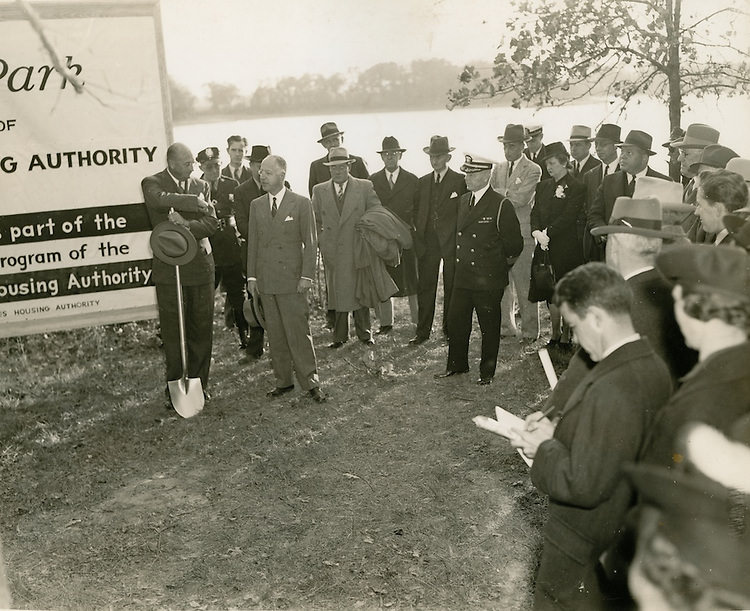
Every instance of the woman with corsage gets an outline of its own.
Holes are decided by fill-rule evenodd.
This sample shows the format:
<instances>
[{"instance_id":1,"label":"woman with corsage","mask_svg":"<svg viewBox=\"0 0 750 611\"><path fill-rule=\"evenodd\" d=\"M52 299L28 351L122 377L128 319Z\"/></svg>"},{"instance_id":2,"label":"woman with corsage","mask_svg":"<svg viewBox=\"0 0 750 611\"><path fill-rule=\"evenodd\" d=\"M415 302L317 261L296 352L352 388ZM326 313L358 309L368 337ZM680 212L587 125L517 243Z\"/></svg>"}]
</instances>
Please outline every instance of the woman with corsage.
<instances>
[{"instance_id":1,"label":"woman with corsage","mask_svg":"<svg viewBox=\"0 0 750 611\"><path fill-rule=\"evenodd\" d=\"M562 142L555 142L547 145L543 161L551 177L538 183L536 187L535 202L530 214L531 231L536 243L532 261L532 268L547 255L557 281L569 271L583 263L582 245L577 237L576 220L585 200L585 186L570 174L568 166L569 154ZM547 300L551 322L551 337L548 346L559 346L570 349L570 331L563 321L558 307Z\"/></svg>"}]
</instances>

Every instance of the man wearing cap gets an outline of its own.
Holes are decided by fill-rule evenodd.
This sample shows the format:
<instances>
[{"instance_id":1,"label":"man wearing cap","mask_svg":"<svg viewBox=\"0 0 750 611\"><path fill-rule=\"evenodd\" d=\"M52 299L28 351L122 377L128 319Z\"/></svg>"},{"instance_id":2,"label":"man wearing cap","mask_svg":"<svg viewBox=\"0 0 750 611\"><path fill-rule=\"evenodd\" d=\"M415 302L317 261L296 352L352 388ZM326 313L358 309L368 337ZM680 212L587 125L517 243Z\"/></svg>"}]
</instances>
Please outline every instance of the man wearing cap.
<instances>
[{"instance_id":1,"label":"man wearing cap","mask_svg":"<svg viewBox=\"0 0 750 611\"><path fill-rule=\"evenodd\" d=\"M320 252L324 263L329 310L334 311L333 340L329 347L337 350L349 340L348 316L352 312L358 339L369 346L373 344L370 322L369 309L358 301L355 294L356 284L355 253L355 224L368 209L381 205L370 180L354 177L349 174L349 167L356 162L343 147L333 147L329 152L328 160L324 162L330 171L331 179L313 187L312 201L318 231Z\"/></svg>"},{"instance_id":2,"label":"man wearing cap","mask_svg":"<svg viewBox=\"0 0 750 611\"><path fill-rule=\"evenodd\" d=\"M242 265L241 248L234 213L234 190L238 185L237 180L220 175L219 150L216 146L200 150L196 159L203 173L201 178L209 184L210 192L209 196L214 206L219 222L219 230L210 237L215 263L215 288L222 284L226 291L227 306L232 312L234 324L238 331L241 349L246 349L248 324L243 315L244 292L244 274Z\"/></svg>"},{"instance_id":3,"label":"man wearing cap","mask_svg":"<svg viewBox=\"0 0 750 611\"><path fill-rule=\"evenodd\" d=\"M385 136L379 153L384 163L383 169L371 175L370 179L381 204L392 212L414 231L414 211L418 182L417 176L400 167L400 161L406 149L400 147L398 140L392 136ZM408 297L412 323L416 325L418 321L418 276L416 255L413 249L404 249L401 253L400 264L396 267L387 266L388 271L398 288L398 292L394 297ZM378 312L380 328L377 334L388 334L393 326L393 307L391 298L379 305Z\"/></svg>"},{"instance_id":4,"label":"man wearing cap","mask_svg":"<svg viewBox=\"0 0 750 611\"><path fill-rule=\"evenodd\" d=\"M227 166L222 169L221 175L235 180L240 184L250 179L251 174L248 167L244 164L244 160L248 144L247 139L238 135L232 135L227 140L227 150L230 160Z\"/></svg>"},{"instance_id":5,"label":"man wearing cap","mask_svg":"<svg viewBox=\"0 0 750 611\"><path fill-rule=\"evenodd\" d=\"M652 138L649 134L639 130L631 130L622 144L618 145L620 149L620 171L604 176L586 217L590 229L606 225L611 216L615 200L621 196L632 197L635 189L636 178L643 176L648 176L670 181L669 177L655 171L648 166L649 158L656 153L651 150ZM598 236L594 239L603 246L607 236Z\"/></svg>"},{"instance_id":6,"label":"man wearing cap","mask_svg":"<svg viewBox=\"0 0 750 611\"><path fill-rule=\"evenodd\" d=\"M430 337L434 316L439 272L441 261L443 266L443 299L442 332L447 337L447 322L454 277L456 222L459 198L467 191L464 176L448 167L454 147L450 147L448 137L433 135L428 146L422 149L429 157L433 171L419 178L415 218L415 230L414 247L418 257L418 320L416 334L409 342L411 346L426 342Z\"/></svg>"},{"instance_id":7,"label":"man wearing cap","mask_svg":"<svg viewBox=\"0 0 750 611\"><path fill-rule=\"evenodd\" d=\"M167 150L167 169L143 179L141 185L149 217L153 227L167 220L184 227L198 240L199 245L193 258L180 266L181 281L183 293L189 378L199 377L206 395L212 350L214 297L214 262L209 238L218 228L218 220L210 198L210 187L205 181L191 177L195 161L193 154L185 144L173 143ZM158 305L161 336L165 351L167 381L179 380L183 375L177 311L176 278L174 267L154 257L152 267Z\"/></svg>"},{"instance_id":8,"label":"man wearing cap","mask_svg":"<svg viewBox=\"0 0 750 611\"><path fill-rule=\"evenodd\" d=\"M621 143L621 131L619 126L605 123L601 125L594 139L595 149L601 163L586 172L579 177L586 188L586 200L585 207L582 212L585 224L585 229L582 236L582 244L584 261L602 261L604 257L603 249L593 238L590 233L591 228L588 224L588 212L593 204L599 186L604 177L620 170L616 145Z\"/></svg>"},{"instance_id":9,"label":"man wearing cap","mask_svg":"<svg viewBox=\"0 0 750 611\"><path fill-rule=\"evenodd\" d=\"M656 267L674 286L672 293L676 318L687 345L697 350L699 355L698 363L683 379L679 388L657 415L642 457L643 461L673 468L678 466L682 458L677 450L675 434L682 425L690 421L703 422L727 433L736 421L750 412L750 370L747 365L750 360L750 343L747 338L750 327L750 257L746 251L737 247L715 248L705 243L668 248L657 257Z\"/></svg>"},{"instance_id":10,"label":"man wearing cap","mask_svg":"<svg viewBox=\"0 0 750 611\"><path fill-rule=\"evenodd\" d=\"M326 155L312 162L310 167L309 178L309 191L311 196L315 185L328 181L331 177L328 164L331 149L335 147L342 147L344 139L343 136L344 132L339 130L335 122L326 122L321 126L320 131L321 137L318 141L327 151ZM349 174L354 177L358 178L369 179L369 173L363 159L355 155L351 155L352 162L349 169Z\"/></svg>"},{"instance_id":11,"label":"man wearing cap","mask_svg":"<svg viewBox=\"0 0 750 611\"><path fill-rule=\"evenodd\" d=\"M526 146L524 150L524 155L530 160L535 163L541 168L542 172L540 180L544 180L550 177L543 160L545 157L545 146L542 142L543 136L543 126L536 124L525 125L524 131L527 139Z\"/></svg>"},{"instance_id":12,"label":"man wearing cap","mask_svg":"<svg viewBox=\"0 0 750 611\"><path fill-rule=\"evenodd\" d=\"M641 198L617 197L609 225L593 229L593 235L608 235L606 246L606 263L622 275L633 292L631 316L635 330L642 336L646 337L655 351L666 362L674 384L692 368L698 358L696 352L686 346L675 317L670 285L655 268L655 262L664 240L687 239L679 226L662 229L662 206L657 198ZM675 197L680 198L681 188L678 183L662 181L666 185L673 185L677 191Z\"/></svg>"},{"instance_id":13,"label":"man wearing cap","mask_svg":"<svg viewBox=\"0 0 750 611\"><path fill-rule=\"evenodd\" d=\"M434 377L443 378L469 372L468 352L474 311L476 311L482 335L478 385L489 385L495 374L500 337L500 304L505 287L508 283L508 271L523 250L523 241L518 220L511 202L492 189L489 183L493 162L467 154L461 170L466 173L466 183L470 192L463 195L460 200L457 219L455 276L448 321L449 350L446 371Z\"/></svg>"},{"instance_id":14,"label":"man wearing cap","mask_svg":"<svg viewBox=\"0 0 750 611\"><path fill-rule=\"evenodd\" d=\"M260 298L265 318L276 386L266 394L274 399L294 389L293 371L299 384L316 403L324 401L325 397L319 387L316 358L309 323L309 310L307 294L312 285L317 253L317 240L314 214L310 200L287 189L284 184L287 164L284 159L275 155L268 155L261 164L260 175L262 185L267 194L252 201L249 220L247 285L254 299Z\"/></svg>"},{"instance_id":15,"label":"man wearing cap","mask_svg":"<svg viewBox=\"0 0 750 611\"><path fill-rule=\"evenodd\" d=\"M631 292L621 275L603 263L593 262L578 266L557 283L554 298L568 324L573 328L582 347L596 364L571 394L555 423L538 411L527 417L525 428L510 442L534 460L530 474L533 485L549 497L548 519L544 528L544 543L535 585L534 608L593 609L605 608L597 574L600 556L615 540L634 501L632 488L622 477L622 466L636 460L655 412L666 402L671 391L671 381L666 367L650 346L635 330L630 317Z\"/></svg>"},{"instance_id":16,"label":"man wearing cap","mask_svg":"<svg viewBox=\"0 0 750 611\"><path fill-rule=\"evenodd\" d=\"M681 166L681 173L683 177L690 179L684 190L683 202L692 204L696 203L696 187L693 180L695 173L690 166L700 161L700 157L704 148L712 144L717 144L719 140L719 131L705 124L696 123L688 126L684 136L681 140L671 143L671 147L679 151L679 159Z\"/></svg>"},{"instance_id":17,"label":"man wearing cap","mask_svg":"<svg viewBox=\"0 0 750 611\"><path fill-rule=\"evenodd\" d=\"M530 216L536 186L542 175L541 168L523 154L524 144L528 139L522 125L507 124L503 135L496 138L502 143L506 161L497 164L491 173L490 186L501 195L507 198L513 205L524 241L524 248L510 272L510 281L508 289L504 293L501 305L502 328L525 341L535 341L539 333L538 303L528 301L531 262L534 246L534 239L531 235ZM515 318L516 305L520 312L521 318L521 331L517 329Z\"/></svg>"}]
</instances>

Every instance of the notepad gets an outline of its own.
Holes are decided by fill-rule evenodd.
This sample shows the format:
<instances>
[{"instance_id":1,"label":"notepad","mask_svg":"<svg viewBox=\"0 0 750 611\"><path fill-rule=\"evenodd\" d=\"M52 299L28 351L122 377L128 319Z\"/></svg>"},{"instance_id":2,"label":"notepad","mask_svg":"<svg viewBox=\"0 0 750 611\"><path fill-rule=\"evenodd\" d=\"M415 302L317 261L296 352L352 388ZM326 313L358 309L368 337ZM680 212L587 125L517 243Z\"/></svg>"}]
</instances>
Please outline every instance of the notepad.
<instances>
[{"instance_id":1,"label":"notepad","mask_svg":"<svg viewBox=\"0 0 750 611\"><path fill-rule=\"evenodd\" d=\"M477 415L472 419L476 426L500 435L508 439L514 438L513 429L520 430L525 430L525 421L519 417L498 406L495 406L496 420L482 415ZM519 454L529 467L533 464L533 460L526 456L520 448L516 448Z\"/></svg>"}]
</instances>

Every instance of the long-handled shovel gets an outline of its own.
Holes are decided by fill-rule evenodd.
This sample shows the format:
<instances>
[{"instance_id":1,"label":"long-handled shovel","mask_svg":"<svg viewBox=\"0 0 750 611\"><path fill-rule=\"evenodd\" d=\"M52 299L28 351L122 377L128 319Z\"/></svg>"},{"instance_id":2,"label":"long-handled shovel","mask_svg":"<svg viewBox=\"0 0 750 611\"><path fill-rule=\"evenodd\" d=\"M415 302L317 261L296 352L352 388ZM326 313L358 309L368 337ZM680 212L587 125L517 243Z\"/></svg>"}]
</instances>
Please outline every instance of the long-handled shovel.
<instances>
[{"instance_id":1,"label":"long-handled shovel","mask_svg":"<svg viewBox=\"0 0 750 611\"><path fill-rule=\"evenodd\" d=\"M179 265L175 265L175 271L177 291L178 318L180 349L182 368L182 376L179 380L168 381L168 386L171 402L177 413L184 418L189 418L201 412L204 406L205 398L203 392L201 378L188 378L188 369L184 317L182 288Z\"/></svg>"}]
</instances>

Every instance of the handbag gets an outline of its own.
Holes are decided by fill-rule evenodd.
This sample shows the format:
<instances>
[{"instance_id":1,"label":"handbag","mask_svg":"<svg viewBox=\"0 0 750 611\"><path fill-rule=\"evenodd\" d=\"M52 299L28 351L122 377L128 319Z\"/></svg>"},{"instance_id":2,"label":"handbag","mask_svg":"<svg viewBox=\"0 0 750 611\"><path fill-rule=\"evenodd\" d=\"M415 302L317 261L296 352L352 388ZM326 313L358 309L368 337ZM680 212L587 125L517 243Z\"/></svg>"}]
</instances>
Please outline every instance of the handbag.
<instances>
[{"instance_id":1,"label":"handbag","mask_svg":"<svg viewBox=\"0 0 750 611\"><path fill-rule=\"evenodd\" d=\"M548 250L542 250L536 252L532 261L530 282L528 298L529 302L534 302L551 301L554 292L556 281L555 274L550 261Z\"/></svg>"}]
</instances>

